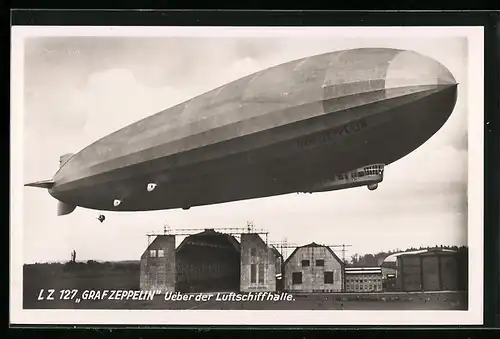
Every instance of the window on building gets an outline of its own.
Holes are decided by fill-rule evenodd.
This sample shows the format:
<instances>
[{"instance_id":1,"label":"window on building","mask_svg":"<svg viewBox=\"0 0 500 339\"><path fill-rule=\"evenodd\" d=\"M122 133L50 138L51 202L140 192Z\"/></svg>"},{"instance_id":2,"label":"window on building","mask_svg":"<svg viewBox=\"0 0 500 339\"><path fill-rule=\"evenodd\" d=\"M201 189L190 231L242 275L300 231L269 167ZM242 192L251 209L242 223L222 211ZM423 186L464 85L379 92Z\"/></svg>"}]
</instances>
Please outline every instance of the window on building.
<instances>
[{"instance_id":1,"label":"window on building","mask_svg":"<svg viewBox=\"0 0 500 339\"><path fill-rule=\"evenodd\" d=\"M302 272L293 272L292 275L292 284L302 284Z\"/></svg>"},{"instance_id":2,"label":"window on building","mask_svg":"<svg viewBox=\"0 0 500 339\"><path fill-rule=\"evenodd\" d=\"M257 251L256 248L251 248L250 253L251 251L251 256L256 256L257 255Z\"/></svg>"},{"instance_id":3,"label":"window on building","mask_svg":"<svg viewBox=\"0 0 500 339\"><path fill-rule=\"evenodd\" d=\"M251 264L250 267L250 281L251 283L255 283L256 281L256 264Z\"/></svg>"},{"instance_id":4,"label":"window on building","mask_svg":"<svg viewBox=\"0 0 500 339\"><path fill-rule=\"evenodd\" d=\"M333 272L324 272L324 283L327 284L333 284L334 279L333 278Z\"/></svg>"},{"instance_id":5,"label":"window on building","mask_svg":"<svg viewBox=\"0 0 500 339\"><path fill-rule=\"evenodd\" d=\"M323 259L320 259L316 260L316 266L324 266L324 261Z\"/></svg>"},{"instance_id":6,"label":"window on building","mask_svg":"<svg viewBox=\"0 0 500 339\"><path fill-rule=\"evenodd\" d=\"M260 264L259 267L259 272L258 279L259 283L264 283L265 272L265 268L263 264Z\"/></svg>"},{"instance_id":7,"label":"window on building","mask_svg":"<svg viewBox=\"0 0 500 339\"><path fill-rule=\"evenodd\" d=\"M308 260L302 260L302 267L306 267L310 266L310 261Z\"/></svg>"},{"instance_id":8,"label":"window on building","mask_svg":"<svg viewBox=\"0 0 500 339\"><path fill-rule=\"evenodd\" d=\"M159 249L158 252L158 257L163 258L164 256L164 250L163 249Z\"/></svg>"},{"instance_id":9,"label":"window on building","mask_svg":"<svg viewBox=\"0 0 500 339\"><path fill-rule=\"evenodd\" d=\"M150 257L156 257L157 252L155 251L157 250L152 249L154 250L150 250Z\"/></svg>"}]
</instances>

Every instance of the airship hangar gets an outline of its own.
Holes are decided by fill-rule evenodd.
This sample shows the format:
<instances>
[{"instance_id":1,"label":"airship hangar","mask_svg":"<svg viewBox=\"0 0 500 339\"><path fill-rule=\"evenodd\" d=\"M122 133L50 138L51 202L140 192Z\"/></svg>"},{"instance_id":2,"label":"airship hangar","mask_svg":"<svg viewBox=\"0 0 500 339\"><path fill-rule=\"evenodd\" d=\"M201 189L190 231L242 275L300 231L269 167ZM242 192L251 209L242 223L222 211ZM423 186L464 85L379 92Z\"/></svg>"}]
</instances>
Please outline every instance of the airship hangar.
<instances>
[{"instance_id":1,"label":"airship hangar","mask_svg":"<svg viewBox=\"0 0 500 339\"><path fill-rule=\"evenodd\" d=\"M154 238L141 257L141 265L140 288L146 290L176 291L183 292L248 291L275 291L281 289L279 285L283 263L282 256L276 248L268 243L268 232L256 230L249 231L224 229L225 233L211 229L206 229L198 233L191 234L176 247L176 236L190 234L178 230L175 234L169 234L147 235Z\"/></svg>"},{"instance_id":2,"label":"airship hangar","mask_svg":"<svg viewBox=\"0 0 500 339\"><path fill-rule=\"evenodd\" d=\"M453 250L443 249L435 249L396 253L391 254L375 267L352 267L345 259L345 250L349 245L326 245L313 242L305 245L285 244L285 248L294 249L289 253L283 253L283 243L271 243L267 230L256 230L252 228L228 229L178 230L174 232L159 234L148 234L150 241L140 259L140 289L167 292L193 293L198 292L276 292L305 293L359 293L392 292L455 291L463 291L467 289L467 265L462 255ZM177 245L175 237L189 235ZM334 247L341 247L342 256L334 252Z\"/></svg>"}]
</instances>

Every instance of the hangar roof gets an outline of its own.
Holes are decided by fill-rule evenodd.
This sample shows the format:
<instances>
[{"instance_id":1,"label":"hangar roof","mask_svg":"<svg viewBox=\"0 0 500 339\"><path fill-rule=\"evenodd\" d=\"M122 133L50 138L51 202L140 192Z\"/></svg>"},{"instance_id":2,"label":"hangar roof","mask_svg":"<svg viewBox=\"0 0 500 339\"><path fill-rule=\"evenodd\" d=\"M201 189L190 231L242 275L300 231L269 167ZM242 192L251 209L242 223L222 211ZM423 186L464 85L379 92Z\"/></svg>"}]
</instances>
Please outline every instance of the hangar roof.
<instances>
[{"instance_id":1,"label":"hangar roof","mask_svg":"<svg viewBox=\"0 0 500 339\"><path fill-rule=\"evenodd\" d=\"M239 252L240 250L240 244L232 235L224 233L217 232L212 229L207 229L200 233L194 234L187 237L183 240L176 250L177 252L183 249L187 245L210 246L226 247L233 248Z\"/></svg>"},{"instance_id":2,"label":"hangar roof","mask_svg":"<svg viewBox=\"0 0 500 339\"><path fill-rule=\"evenodd\" d=\"M313 242L311 243L306 245L300 246L294 249L294 250L289 257L285 260L285 264L289 262L289 261L296 253L299 249L304 248L319 247L323 247L327 249L331 254L341 265L343 268L344 264L343 261L336 255L330 247Z\"/></svg>"}]
</instances>

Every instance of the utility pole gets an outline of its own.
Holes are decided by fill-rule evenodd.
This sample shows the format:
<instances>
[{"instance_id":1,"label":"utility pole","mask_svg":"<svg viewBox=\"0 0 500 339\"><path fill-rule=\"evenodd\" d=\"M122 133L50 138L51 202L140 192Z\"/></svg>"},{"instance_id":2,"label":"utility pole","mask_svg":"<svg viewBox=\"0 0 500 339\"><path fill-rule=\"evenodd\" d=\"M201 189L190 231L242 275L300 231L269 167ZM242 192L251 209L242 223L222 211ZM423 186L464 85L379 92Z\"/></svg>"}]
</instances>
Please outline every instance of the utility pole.
<instances>
[{"instance_id":1,"label":"utility pole","mask_svg":"<svg viewBox=\"0 0 500 339\"><path fill-rule=\"evenodd\" d=\"M285 259L287 255L287 249L290 248L297 248L298 246L298 244L290 243L289 244L286 238L282 238L284 239L278 242L272 242L270 245L274 246L277 250L278 249L282 257Z\"/></svg>"},{"instance_id":2,"label":"utility pole","mask_svg":"<svg viewBox=\"0 0 500 339\"><path fill-rule=\"evenodd\" d=\"M346 247L351 247L352 245L343 244L339 245L334 244L332 245L324 245L322 246L333 247L341 247L342 256L342 260L344 263L345 265L346 261L346 251L347 251Z\"/></svg>"},{"instance_id":3,"label":"utility pole","mask_svg":"<svg viewBox=\"0 0 500 339\"><path fill-rule=\"evenodd\" d=\"M253 231L254 226L252 221L247 221L247 231L248 233L252 233Z\"/></svg>"}]
</instances>

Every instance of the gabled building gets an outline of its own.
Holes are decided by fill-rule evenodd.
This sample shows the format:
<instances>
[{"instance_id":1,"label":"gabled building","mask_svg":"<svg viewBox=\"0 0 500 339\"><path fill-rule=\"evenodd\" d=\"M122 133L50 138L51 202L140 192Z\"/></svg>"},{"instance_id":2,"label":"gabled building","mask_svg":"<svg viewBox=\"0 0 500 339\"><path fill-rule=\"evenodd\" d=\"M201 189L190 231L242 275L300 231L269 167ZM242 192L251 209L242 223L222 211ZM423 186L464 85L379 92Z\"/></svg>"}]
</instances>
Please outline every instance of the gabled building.
<instances>
[{"instance_id":1,"label":"gabled building","mask_svg":"<svg viewBox=\"0 0 500 339\"><path fill-rule=\"evenodd\" d=\"M333 251L332 248L314 243L296 248L285 262L285 266L284 270L285 276L284 283L286 291L295 292L340 292L344 291L344 264Z\"/></svg>"}]
</instances>

